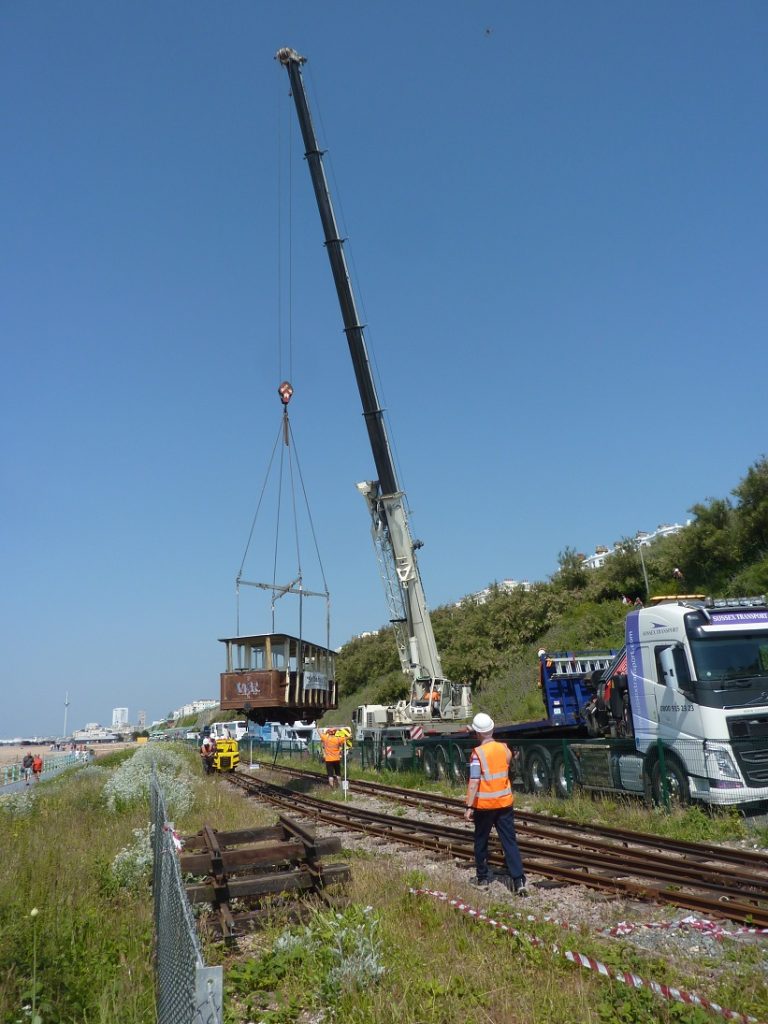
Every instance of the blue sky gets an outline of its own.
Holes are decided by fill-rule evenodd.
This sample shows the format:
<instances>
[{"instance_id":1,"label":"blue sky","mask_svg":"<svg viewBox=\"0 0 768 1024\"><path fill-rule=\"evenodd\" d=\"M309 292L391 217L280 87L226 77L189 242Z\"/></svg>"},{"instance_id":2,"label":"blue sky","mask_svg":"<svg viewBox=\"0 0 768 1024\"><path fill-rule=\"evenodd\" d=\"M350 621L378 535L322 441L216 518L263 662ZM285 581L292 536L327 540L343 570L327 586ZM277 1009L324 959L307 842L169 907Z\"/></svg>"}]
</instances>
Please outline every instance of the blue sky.
<instances>
[{"instance_id":1,"label":"blue sky","mask_svg":"<svg viewBox=\"0 0 768 1024\"><path fill-rule=\"evenodd\" d=\"M765 447L767 8L759 3L423 3L97 2L49 2L0 6L0 170L2 391L2 736L61 731L65 691L70 695L69 725L109 721L115 705L155 718L190 699L218 695L219 637L235 633L234 585L279 421L278 383L291 369L292 423L332 600L332 645L387 620L363 503L353 484L372 475L372 463L285 72L272 58L286 44L309 57L305 75L376 363L412 517L429 602L443 605L500 578L546 579L566 545L581 550L685 517L691 503L728 493ZM245 568L249 579L272 579L277 478L272 475ZM240 603L243 632L270 629L269 606L252 592ZM321 584L305 521L299 519L305 586ZM306 634L324 640L323 609L306 601ZM277 579L294 578L296 560L285 543L278 552ZM297 632L296 608L284 602L276 628Z\"/></svg>"}]
</instances>

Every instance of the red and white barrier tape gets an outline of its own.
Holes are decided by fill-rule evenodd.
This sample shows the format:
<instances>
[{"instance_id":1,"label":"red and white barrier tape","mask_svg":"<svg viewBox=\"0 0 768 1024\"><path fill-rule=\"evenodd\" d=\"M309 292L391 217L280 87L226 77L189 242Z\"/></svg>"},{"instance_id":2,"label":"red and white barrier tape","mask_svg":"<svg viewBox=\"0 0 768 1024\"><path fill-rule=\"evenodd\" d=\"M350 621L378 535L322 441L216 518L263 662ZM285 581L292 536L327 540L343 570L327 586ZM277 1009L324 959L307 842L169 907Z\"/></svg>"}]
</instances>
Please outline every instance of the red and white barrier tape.
<instances>
[{"instance_id":1,"label":"red and white barrier tape","mask_svg":"<svg viewBox=\"0 0 768 1024\"><path fill-rule=\"evenodd\" d=\"M168 823L163 826L163 830L171 835L172 842L176 852L180 852L182 850L184 843L179 833L174 828L172 823Z\"/></svg>"},{"instance_id":2,"label":"red and white barrier tape","mask_svg":"<svg viewBox=\"0 0 768 1024\"><path fill-rule=\"evenodd\" d=\"M740 1024L758 1024L757 1019L749 1015L727 1009L699 995L661 983L644 979L634 974L613 969L593 958L580 953L569 951L561 951L557 945L553 944L548 948L556 955L561 955L571 962L634 988L646 988L662 998L694 1006L721 1016L728 1020L740 1022ZM477 920L514 936L523 938L535 946L548 946L545 941L537 937L524 934L514 927L498 921L462 901L435 890L409 888L411 895L427 895L439 900Z\"/></svg>"},{"instance_id":3,"label":"red and white barrier tape","mask_svg":"<svg viewBox=\"0 0 768 1024\"><path fill-rule=\"evenodd\" d=\"M663 922L637 923L621 921L606 933L617 938L627 936L638 930L669 930L690 928L720 940L727 938L735 939L743 937L768 935L768 928L742 927L734 929L726 929L720 923L707 919L699 919L693 916L689 916L676 922Z\"/></svg>"},{"instance_id":4,"label":"red and white barrier tape","mask_svg":"<svg viewBox=\"0 0 768 1024\"><path fill-rule=\"evenodd\" d=\"M627 937L640 930L682 930L691 929L719 940L726 938L734 940L745 938L768 936L768 928L742 927L734 929L726 929L718 922L690 915L677 921L659 922L635 922L621 921L616 925L599 933L607 937ZM538 916L516 912L512 915L520 920L532 923L541 922L554 925L566 930L581 931L580 926L550 915Z\"/></svg>"}]
</instances>

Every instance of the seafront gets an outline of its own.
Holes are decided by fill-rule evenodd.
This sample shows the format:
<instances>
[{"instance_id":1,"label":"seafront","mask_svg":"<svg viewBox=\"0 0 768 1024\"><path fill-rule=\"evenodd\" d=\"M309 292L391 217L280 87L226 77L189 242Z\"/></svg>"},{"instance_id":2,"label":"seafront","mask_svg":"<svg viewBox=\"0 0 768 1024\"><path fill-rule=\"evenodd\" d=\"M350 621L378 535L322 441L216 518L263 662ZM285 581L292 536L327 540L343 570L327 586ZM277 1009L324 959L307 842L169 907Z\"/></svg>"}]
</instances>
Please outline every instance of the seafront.
<instances>
[{"instance_id":1,"label":"seafront","mask_svg":"<svg viewBox=\"0 0 768 1024\"><path fill-rule=\"evenodd\" d=\"M21 761L27 752L38 753L44 758L54 754L62 755L69 752L67 750L51 751L49 745L21 744L12 746L0 745L0 768ZM89 750L93 750L97 758L114 751L137 746L134 741L127 741L104 744L95 744L87 745Z\"/></svg>"}]
</instances>

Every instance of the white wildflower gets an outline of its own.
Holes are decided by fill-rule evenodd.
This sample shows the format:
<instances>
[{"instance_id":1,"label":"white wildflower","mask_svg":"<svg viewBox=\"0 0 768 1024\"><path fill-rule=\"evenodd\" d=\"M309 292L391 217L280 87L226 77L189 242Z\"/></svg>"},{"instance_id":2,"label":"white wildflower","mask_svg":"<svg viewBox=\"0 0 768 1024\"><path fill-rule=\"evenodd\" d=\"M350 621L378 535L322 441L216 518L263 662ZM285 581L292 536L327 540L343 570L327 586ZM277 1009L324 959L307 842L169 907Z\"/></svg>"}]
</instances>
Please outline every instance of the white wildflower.
<instances>
[{"instance_id":1,"label":"white wildflower","mask_svg":"<svg viewBox=\"0 0 768 1024\"><path fill-rule=\"evenodd\" d=\"M28 816L32 811L37 797L36 790L30 787L18 791L4 796L0 797L0 809L15 817L21 817Z\"/></svg>"},{"instance_id":2,"label":"white wildflower","mask_svg":"<svg viewBox=\"0 0 768 1024\"><path fill-rule=\"evenodd\" d=\"M153 852L151 838L153 828L149 824L147 827L133 830L134 842L117 853L111 865L111 870L113 877L119 886L133 890L139 889L150 880L153 861Z\"/></svg>"},{"instance_id":3,"label":"white wildflower","mask_svg":"<svg viewBox=\"0 0 768 1024\"><path fill-rule=\"evenodd\" d=\"M154 766L167 808L179 815L186 813L194 803L194 780L182 755L176 751L154 744L149 744L139 748L134 755L117 768L103 788L108 809L114 812L148 798L152 770Z\"/></svg>"}]
</instances>

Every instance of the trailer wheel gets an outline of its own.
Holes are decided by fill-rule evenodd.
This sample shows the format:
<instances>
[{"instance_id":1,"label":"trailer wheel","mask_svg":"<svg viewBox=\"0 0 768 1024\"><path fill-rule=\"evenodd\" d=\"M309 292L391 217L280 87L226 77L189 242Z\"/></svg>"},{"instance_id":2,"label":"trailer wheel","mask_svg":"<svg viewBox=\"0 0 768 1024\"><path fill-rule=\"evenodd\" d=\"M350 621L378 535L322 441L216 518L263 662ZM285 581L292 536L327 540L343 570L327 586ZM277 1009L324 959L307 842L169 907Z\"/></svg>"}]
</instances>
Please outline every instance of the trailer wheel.
<instances>
[{"instance_id":1,"label":"trailer wheel","mask_svg":"<svg viewBox=\"0 0 768 1024\"><path fill-rule=\"evenodd\" d=\"M552 786L552 765L547 751L542 748L535 748L529 755L525 764L525 783L527 791L535 795L544 795L549 793Z\"/></svg>"},{"instance_id":2,"label":"trailer wheel","mask_svg":"<svg viewBox=\"0 0 768 1024\"><path fill-rule=\"evenodd\" d=\"M552 775L554 792L557 797L561 799L568 799L571 795L568 786L568 776L566 770L565 756L561 753L556 753L552 760ZM572 791L576 787L578 780L577 772L571 756L569 766L570 770Z\"/></svg>"},{"instance_id":3,"label":"trailer wheel","mask_svg":"<svg viewBox=\"0 0 768 1024\"><path fill-rule=\"evenodd\" d=\"M450 749L450 772L452 780L457 783L464 783L467 779L467 768L464 756L464 751L458 743L453 743Z\"/></svg>"},{"instance_id":4,"label":"trailer wheel","mask_svg":"<svg viewBox=\"0 0 768 1024\"><path fill-rule=\"evenodd\" d=\"M374 748L373 739L370 737L365 737L363 741L362 750L362 755L363 767L370 768L376 768L374 753ZM322 761L322 756L318 759Z\"/></svg>"},{"instance_id":5,"label":"trailer wheel","mask_svg":"<svg viewBox=\"0 0 768 1024\"><path fill-rule=\"evenodd\" d=\"M448 775L448 758L446 750L443 746L439 746L436 751L435 766L435 776L437 781L443 781L447 779Z\"/></svg>"},{"instance_id":6,"label":"trailer wheel","mask_svg":"<svg viewBox=\"0 0 768 1024\"><path fill-rule=\"evenodd\" d=\"M435 780L437 777L436 759L434 750L430 749L424 749L423 756L424 775L429 780Z\"/></svg>"},{"instance_id":7,"label":"trailer wheel","mask_svg":"<svg viewBox=\"0 0 768 1024\"><path fill-rule=\"evenodd\" d=\"M665 773L670 806L687 806L690 802L690 790L687 777L684 770L676 758L665 752ZM653 766L651 774L652 791L654 802L658 805L662 805L664 800L661 765L658 759Z\"/></svg>"}]
</instances>

